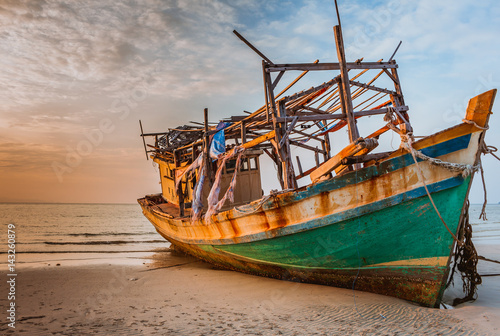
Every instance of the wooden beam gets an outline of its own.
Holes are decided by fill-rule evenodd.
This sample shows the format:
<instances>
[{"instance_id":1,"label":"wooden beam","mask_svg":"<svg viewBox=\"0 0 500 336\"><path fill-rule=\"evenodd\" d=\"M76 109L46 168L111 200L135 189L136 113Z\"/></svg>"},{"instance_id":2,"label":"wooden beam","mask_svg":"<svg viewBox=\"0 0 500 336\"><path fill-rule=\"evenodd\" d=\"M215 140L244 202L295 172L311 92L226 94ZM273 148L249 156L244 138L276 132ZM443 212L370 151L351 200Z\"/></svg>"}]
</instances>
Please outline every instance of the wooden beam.
<instances>
[{"instance_id":1,"label":"wooden beam","mask_svg":"<svg viewBox=\"0 0 500 336\"><path fill-rule=\"evenodd\" d=\"M300 108L305 109L316 113L323 114L330 114L326 111L325 111L315 108L303 105L299 105L295 107L294 106L293 110L302 109Z\"/></svg>"},{"instance_id":2,"label":"wooden beam","mask_svg":"<svg viewBox=\"0 0 500 336\"><path fill-rule=\"evenodd\" d=\"M141 136L151 136L164 135L170 133L168 132L161 132L159 133L141 133Z\"/></svg>"},{"instance_id":3,"label":"wooden beam","mask_svg":"<svg viewBox=\"0 0 500 336\"><path fill-rule=\"evenodd\" d=\"M388 70L384 69L383 71L385 72L390 79L392 79L395 84L398 84L398 81Z\"/></svg>"},{"instance_id":4,"label":"wooden beam","mask_svg":"<svg viewBox=\"0 0 500 336\"><path fill-rule=\"evenodd\" d=\"M317 136L310 134L307 133L296 129L293 129L292 132L295 133L305 136L320 142L323 140Z\"/></svg>"},{"instance_id":5,"label":"wooden beam","mask_svg":"<svg viewBox=\"0 0 500 336\"><path fill-rule=\"evenodd\" d=\"M178 184L178 186L176 190L177 198L178 196L179 208L179 216L182 217L184 216L184 195L182 187L182 181L177 182L177 177L175 173L174 174L174 183ZM180 167L181 162L179 156L180 152L178 150L174 150L174 162L175 170Z\"/></svg>"},{"instance_id":6,"label":"wooden beam","mask_svg":"<svg viewBox=\"0 0 500 336\"><path fill-rule=\"evenodd\" d=\"M304 144L290 139L290 144L307 149L318 153L325 154L326 152L318 148L317 148L310 146Z\"/></svg>"},{"instance_id":7,"label":"wooden beam","mask_svg":"<svg viewBox=\"0 0 500 336\"><path fill-rule=\"evenodd\" d=\"M279 145L280 148L283 147L284 143L288 137L290 133L295 126L298 120L298 119L297 115L295 118L294 116L290 124L287 129L285 134L282 138Z\"/></svg>"},{"instance_id":8,"label":"wooden beam","mask_svg":"<svg viewBox=\"0 0 500 336\"><path fill-rule=\"evenodd\" d=\"M293 81L285 88L279 93L276 96L276 98L280 97L282 95L287 91L294 85L303 77L308 73L308 70L306 70ZM319 62L319 60L316 60L312 63L314 64L318 64Z\"/></svg>"},{"instance_id":9,"label":"wooden beam","mask_svg":"<svg viewBox=\"0 0 500 336\"><path fill-rule=\"evenodd\" d=\"M282 77L284 75L285 71L281 71L272 83L271 88L274 90L277 85Z\"/></svg>"},{"instance_id":10,"label":"wooden beam","mask_svg":"<svg viewBox=\"0 0 500 336\"><path fill-rule=\"evenodd\" d=\"M277 166L278 164L278 162L274 155L266 149L264 147L263 150L273 161Z\"/></svg>"},{"instance_id":11,"label":"wooden beam","mask_svg":"<svg viewBox=\"0 0 500 336\"><path fill-rule=\"evenodd\" d=\"M299 172L299 175L302 175L303 173L302 167L299 156L296 156L296 159Z\"/></svg>"},{"instance_id":12,"label":"wooden beam","mask_svg":"<svg viewBox=\"0 0 500 336\"><path fill-rule=\"evenodd\" d=\"M311 181L314 183L316 181L321 177L331 172L342 164L342 159L349 156L352 156L364 149L372 147L376 144L378 144L375 139L366 139L371 141L367 141L364 139L360 138L343 149L337 154L324 163L310 174Z\"/></svg>"},{"instance_id":13,"label":"wooden beam","mask_svg":"<svg viewBox=\"0 0 500 336\"><path fill-rule=\"evenodd\" d=\"M241 140L242 144L246 143L247 141L246 127L246 123L243 121L241 124Z\"/></svg>"},{"instance_id":14,"label":"wooden beam","mask_svg":"<svg viewBox=\"0 0 500 336\"><path fill-rule=\"evenodd\" d=\"M334 27L335 38L337 53L338 58L341 72L341 81L339 82L339 86L342 85L343 92L341 99L343 96L344 103L343 105L345 109L343 112L347 117L347 121L349 129L349 138L351 143L359 138L359 133L353 113L353 108L350 87L348 73L348 69L346 64L343 39L342 34L340 27L338 25Z\"/></svg>"},{"instance_id":15,"label":"wooden beam","mask_svg":"<svg viewBox=\"0 0 500 336\"><path fill-rule=\"evenodd\" d=\"M145 153L147 160L149 160L148 151L146 145L146 143L144 137L145 136L143 130L143 128L141 120L139 120L140 127L142 140L143 142Z\"/></svg>"},{"instance_id":16,"label":"wooden beam","mask_svg":"<svg viewBox=\"0 0 500 336\"><path fill-rule=\"evenodd\" d=\"M336 83L338 79L336 78L333 79L318 86L299 92L287 97L283 98L285 102L288 102L306 96L310 94L318 91L326 87L332 86Z\"/></svg>"},{"instance_id":17,"label":"wooden beam","mask_svg":"<svg viewBox=\"0 0 500 336\"><path fill-rule=\"evenodd\" d=\"M303 122L310 121L326 120L339 119L344 119L347 117L343 114L308 114L306 115L301 115L297 116L299 121ZM384 108L383 109L369 110L359 111L353 112L353 116L356 118L360 117L387 113L388 109ZM285 118L277 118L277 122L285 122ZM406 106L402 106L400 111L404 111L409 108Z\"/></svg>"},{"instance_id":18,"label":"wooden beam","mask_svg":"<svg viewBox=\"0 0 500 336\"><path fill-rule=\"evenodd\" d=\"M299 179L309 175L311 173L318 168L315 166L311 168L304 172L299 174L299 175L296 176L296 179Z\"/></svg>"},{"instance_id":19,"label":"wooden beam","mask_svg":"<svg viewBox=\"0 0 500 336\"><path fill-rule=\"evenodd\" d=\"M207 175L209 188L211 188L212 185L214 181L213 178L211 161L209 153L210 143L210 139L208 133L209 126L208 123L208 108L204 108L204 120L205 124L204 126L205 134L204 138L205 164L205 170Z\"/></svg>"},{"instance_id":20,"label":"wooden beam","mask_svg":"<svg viewBox=\"0 0 500 336\"><path fill-rule=\"evenodd\" d=\"M264 85L265 101L266 121L268 122L270 121L269 116L269 92L267 83L267 79L268 75L265 70L266 63L264 62L266 61L262 61L263 79ZM252 115L251 115L246 118L251 118Z\"/></svg>"},{"instance_id":21,"label":"wooden beam","mask_svg":"<svg viewBox=\"0 0 500 336\"><path fill-rule=\"evenodd\" d=\"M272 131L248 142L241 145L246 149L248 149L257 145L263 142L274 138L275 136L275 132L273 129Z\"/></svg>"},{"instance_id":22,"label":"wooden beam","mask_svg":"<svg viewBox=\"0 0 500 336\"><path fill-rule=\"evenodd\" d=\"M331 147L329 134L327 131L324 135L324 140L326 147L327 155L327 159L331 158L330 157Z\"/></svg>"},{"instance_id":23,"label":"wooden beam","mask_svg":"<svg viewBox=\"0 0 500 336\"><path fill-rule=\"evenodd\" d=\"M395 93L397 92L386 89L379 88L374 86L359 82L351 80L350 79L349 83L356 86L368 89L375 91L381 92L389 94L397 94Z\"/></svg>"},{"instance_id":24,"label":"wooden beam","mask_svg":"<svg viewBox=\"0 0 500 336\"><path fill-rule=\"evenodd\" d=\"M373 160L378 160L383 159L391 155L394 151L390 151L392 152L384 152L373 154L368 154L357 156L352 156L346 157L341 160L343 166L344 165L349 165L357 163L362 163L367 162Z\"/></svg>"},{"instance_id":25,"label":"wooden beam","mask_svg":"<svg viewBox=\"0 0 500 336\"><path fill-rule=\"evenodd\" d=\"M340 63L303 63L301 64L273 64L269 65L266 69L267 72L275 72L296 70L303 71L312 71L335 70L340 70ZM391 62L392 63L384 62L347 62L346 67L348 70L353 69L383 69L398 68L398 64Z\"/></svg>"},{"instance_id":26,"label":"wooden beam","mask_svg":"<svg viewBox=\"0 0 500 336\"><path fill-rule=\"evenodd\" d=\"M242 41L255 52L268 63L271 64L273 64L273 62L268 58L254 46L241 35L235 30L233 30L233 33Z\"/></svg>"}]
</instances>

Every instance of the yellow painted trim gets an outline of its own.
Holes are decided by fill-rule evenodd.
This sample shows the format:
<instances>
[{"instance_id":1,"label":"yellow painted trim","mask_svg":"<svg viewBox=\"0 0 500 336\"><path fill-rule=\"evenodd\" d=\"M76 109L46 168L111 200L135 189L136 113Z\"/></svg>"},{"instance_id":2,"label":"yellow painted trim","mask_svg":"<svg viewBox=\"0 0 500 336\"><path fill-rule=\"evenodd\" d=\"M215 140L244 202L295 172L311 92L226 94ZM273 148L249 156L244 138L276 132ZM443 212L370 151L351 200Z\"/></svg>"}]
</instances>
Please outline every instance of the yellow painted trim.
<instances>
[{"instance_id":1,"label":"yellow painted trim","mask_svg":"<svg viewBox=\"0 0 500 336\"><path fill-rule=\"evenodd\" d=\"M424 258L405 260L400 260L389 262L377 264L370 265L366 267L390 266L432 266L445 267L448 261L448 257L432 257L430 258Z\"/></svg>"}]
</instances>

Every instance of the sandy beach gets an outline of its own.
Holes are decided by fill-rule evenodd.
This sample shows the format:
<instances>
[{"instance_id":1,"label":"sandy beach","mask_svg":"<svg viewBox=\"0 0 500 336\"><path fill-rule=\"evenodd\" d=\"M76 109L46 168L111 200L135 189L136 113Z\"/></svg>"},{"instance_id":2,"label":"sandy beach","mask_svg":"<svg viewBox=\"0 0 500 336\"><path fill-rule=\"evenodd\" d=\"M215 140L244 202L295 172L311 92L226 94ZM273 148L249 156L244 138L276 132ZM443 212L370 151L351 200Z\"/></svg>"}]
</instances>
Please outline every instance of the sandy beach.
<instances>
[{"instance_id":1,"label":"sandy beach","mask_svg":"<svg viewBox=\"0 0 500 336\"><path fill-rule=\"evenodd\" d=\"M0 330L5 334L42 335L337 335L493 335L500 333L500 277L485 277L479 291L479 300L451 309L428 309L399 299L345 289L275 280L220 269L173 251L163 251L147 256L135 257L116 255L107 260L102 258L85 260L66 259L20 264L18 270L16 293L16 329L8 327L5 317L6 297L0 297L3 314ZM480 251L500 255L499 247L480 245ZM491 273L496 266L481 263L480 273ZM7 278L6 271L2 271L1 278Z\"/></svg>"}]
</instances>

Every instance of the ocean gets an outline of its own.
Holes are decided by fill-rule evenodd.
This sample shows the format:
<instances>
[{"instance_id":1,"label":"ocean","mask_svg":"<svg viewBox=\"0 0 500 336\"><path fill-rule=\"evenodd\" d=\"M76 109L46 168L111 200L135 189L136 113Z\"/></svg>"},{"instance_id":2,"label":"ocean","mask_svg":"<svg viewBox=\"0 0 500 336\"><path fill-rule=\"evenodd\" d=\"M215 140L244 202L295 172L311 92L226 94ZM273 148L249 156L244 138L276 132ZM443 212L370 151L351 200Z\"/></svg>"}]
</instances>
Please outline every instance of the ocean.
<instances>
[{"instance_id":1,"label":"ocean","mask_svg":"<svg viewBox=\"0 0 500 336\"><path fill-rule=\"evenodd\" d=\"M34 263L48 263L55 260L77 260L96 261L101 259L118 260L138 260L154 253L167 251L170 244L160 236L144 216L138 204L0 204L1 231L4 243L0 243L0 253L5 255L7 251L7 224L15 224L16 252L17 256L16 261L18 265ZM479 245L495 245L500 239L500 205L494 204L487 206L488 221L478 220L482 205L472 204L470 208L470 221L473 227L473 239L479 250ZM7 264L7 257L2 257L0 261L0 267L5 268Z\"/></svg>"},{"instance_id":2,"label":"ocean","mask_svg":"<svg viewBox=\"0 0 500 336\"><path fill-rule=\"evenodd\" d=\"M14 224L14 228L16 244L16 263L20 266L24 264L38 263L48 263L55 260L89 261L102 259L117 260L137 260L153 253L164 251L171 245L160 236L149 222L142 214L139 204L0 204L0 212L2 236L5 243L0 243L0 253L5 254L7 250L7 232L9 224ZM7 258L1 258L0 268L6 268Z\"/></svg>"}]
</instances>

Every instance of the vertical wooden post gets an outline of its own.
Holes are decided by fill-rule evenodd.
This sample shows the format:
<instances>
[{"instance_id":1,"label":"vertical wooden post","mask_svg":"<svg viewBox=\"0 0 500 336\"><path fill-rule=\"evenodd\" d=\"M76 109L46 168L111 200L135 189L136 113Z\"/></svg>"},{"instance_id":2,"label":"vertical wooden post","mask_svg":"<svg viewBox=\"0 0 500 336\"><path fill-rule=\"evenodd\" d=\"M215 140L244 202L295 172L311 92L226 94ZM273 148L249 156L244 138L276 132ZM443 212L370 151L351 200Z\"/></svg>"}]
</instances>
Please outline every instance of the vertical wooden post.
<instances>
[{"instance_id":1,"label":"vertical wooden post","mask_svg":"<svg viewBox=\"0 0 500 336\"><path fill-rule=\"evenodd\" d=\"M247 142L246 137L246 124L244 120L241 123L241 143L243 144Z\"/></svg>"},{"instance_id":2,"label":"vertical wooden post","mask_svg":"<svg viewBox=\"0 0 500 336\"><path fill-rule=\"evenodd\" d=\"M286 113L284 103L280 102L279 108L276 107L274 92L272 86L271 76L266 70L267 63L263 60L263 70L264 82L267 94L266 95L266 102L268 110L268 115L271 114L273 123L273 128L275 131L275 137L273 145L278 159L279 159L278 170L280 177L280 182L282 186L282 189L287 189L292 188L294 184L290 177L290 172L294 171L290 169L290 161L287 148L287 145L280 146L282 137L283 137L286 130L286 125L277 121L277 116L285 117Z\"/></svg>"},{"instance_id":3,"label":"vertical wooden post","mask_svg":"<svg viewBox=\"0 0 500 336\"><path fill-rule=\"evenodd\" d=\"M267 80L266 67L266 63L263 59L262 64L263 75L264 87L265 98L266 114L266 122L269 122L269 104L268 89Z\"/></svg>"},{"instance_id":4,"label":"vertical wooden post","mask_svg":"<svg viewBox=\"0 0 500 336\"><path fill-rule=\"evenodd\" d=\"M327 161L329 157L328 156L328 152L326 144L326 141L324 140L322 141L321 142L322 150L324 151L323 154L323 162Z\"/></svg>"},{"instance_id":5,"label":"vertical wooden post","mask_svg":"<svg viewBox=\"0 0 500 336\"><path fill-rule=\"evenodd\" d=\"M193 143L192 147L191 145L192 157L192 162L194 162L197 158L198 155L195 144ZM194 189L195 184L196 186L196 174L191 175L193 176L191 180L193 188Z\"/></svg>"},{"instance_id":6,"label":"vertical wooden post","mask_svg":"<svg viewBox=\"0 0 500 336\"><path fill-rule=\"evenodd\" d=\"M148 152L147 149L144 137L143 133L144 134L141 120L139 120L140 127L141 131L141 135L143 142L145 153L147 160L149 160Z\"/></svg>"},{"instance_id":7,"label":"vertical wooden post","mask_svg":"<svg viewBox=\"0 0 500 336\"><path fill-rule=\"evenodd\" d=\"M284 184L283 173L283 167L279 158L278 155L275 155L276 160L274 161L276 162L278 179L281 187L283 190L286 189L286 188Z\"/></svg>"},{"instance_id":8,"label":"vertical wooden post","mask_svg":"<svg viewBox=\"0 0 500 336\"><path fill-rule=\"evenodd\" d=\"M351 97L350 85L346 63L342 33L339 24L334 27L335 42L336 41L337 54L339 62L341 75L341 79L339 84L339 88L342 87L342 91L340 96L343 101L342 107L344 108L343 112L346 116L349 129L349 137L351 143L359 138L359 133L353 113L353 107Z\"/></svg>"},{"instance_id":9,"label":"vertical wooden post","mask_svg":"<svg viewBox=\"0 0 500 336\"><path fill-rule=\"evenodd\" d=\"M395 82L395 89L397 94L395 107L403 106L405 105L404 98L398 74L396 68L392 68L391 71L393 78L394 76ZM404 112L401 112L406 121L409 122L409 117L407 111L402 111Z\"/></svg>"},{"instance_id":10,"label":"vertical wooden post","mask_svg":"<svg viewBox=\"0 0 500 336\"><path fill-rule=\"evenodd\" d=\"M182 186L182 181L179 181L177 190L176 191L178 197L179 205L179 215L180 217L184 216L184 192ZM174 161L174 165L176 169L174 171L174 183L177 183L177 177L175 173L178 167L180 167L180 155L179 151L175 150L173 151Z\"/></svg>"},{"instance_id":11,"label":"vertical wooden post","mask_svg":"<svg viewBox=\"0 0 500 336\"><path fill-rule=\"evenodd\" d=\"M276 130L276 123L277 125L276 119L278 111L277 110L275 101L274 92L272 87L272 83L270 74L265 70L266 68L266 64L263 60L264 79L266 88L267 88L267 100L266 101L271 110L271 114L273 122L273 124ZM279 143L280 139L276 139Z\"/></svg>"},{"instance_id":12,"label":"vertical wooden post","mask_svg":"<svg viewBox=\"0 0 500 336\"><path fill-rule=\"evenodd\" d=\"M395 86L396 93L398 94L398 102L399 106L405 105L404 104L404 100L402 91L397 70L396 68L391 68L391 72L395 80L396 80L394 84Z\"/></svg>"},{"instance_id":13,"label":"vertical wooden post","mask_svg":"<svg viewBox=\"0 0 500 336\"><path fill-rule=\"evenodd\" d=\"M296 156L297 164L300 176L301 175L303 174L303 170L301 164L299 156Z\"/></svg>"},{"instance_id":14,"label":"vertical wooden post","mask_svg":"<svg viewBox=\"0 0 500 336\"><path fill-rule=\"evenodd\" d=\"M204 143L205 159L206 157L205 164L205 168L210 188L213 183L213 179L212 168L211 159L209 154L210 146L210 142L209 140L210 138L208 134L209 127L208 126L208 108L204 108L204 128L205 130Z\"/></svg>"},{"instance_id":15,"label":"vertical wooden post","mask_svg":"<svg viewBox=\"0 0 500 336\"><path fill-rule=\"evenodd\" d=\"M278 107L276 115L273 115L273 122L274 128L276 132L276 137L277 149L279 152L279 156L281 160L282 166L283 188L288 189L294 188L295 182L295 177L293 173L293 167L291 164L289 142L287 138L285 143L280 146L282 139L285 135L287 127L287 123L278 123L275 117L286 117L285 103L282 101L280 101ZM272 103L273 108L275 109L276 105ZM272 94L273 101L274 103L274 94ZM269 79L269 83L270 83L270 76ZM271 91L273 89L270 87Z\"/></svg>"},{"instance_id":16,"label":"vertical wooden post","mask_svg":"<svg viewBox=\"0 0 500 336\"><path fill-rule=\"evenodd\" d=\"M329 133L325 133L324 137L326 146L327 156L328 160L331 156L331 147Z\"/></svg>"},{"instance_id":17,"label":"vertical wooden post","mask_svg":"<svg viewBox=\"0 0 500 336\"><path fill-rule=\"evenodd\" d=\"M288 188L296 189L298 186L295 174L292 159L291 157L290 144L288 137L286 140L286 158L287 172Z\"/></svg>"}]
</instances>

